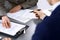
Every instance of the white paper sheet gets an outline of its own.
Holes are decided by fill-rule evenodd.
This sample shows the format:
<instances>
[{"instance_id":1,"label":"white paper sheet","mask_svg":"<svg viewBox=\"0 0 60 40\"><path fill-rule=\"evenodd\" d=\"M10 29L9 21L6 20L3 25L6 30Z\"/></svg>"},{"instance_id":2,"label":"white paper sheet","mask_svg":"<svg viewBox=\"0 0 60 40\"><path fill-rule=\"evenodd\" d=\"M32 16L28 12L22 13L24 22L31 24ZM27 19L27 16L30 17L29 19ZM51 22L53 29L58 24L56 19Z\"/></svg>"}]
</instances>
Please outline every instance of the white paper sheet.
<instances>
[{"instance_id":1,"label":"white paper sheet","mask_svg":"<svg viewBox=\"0 0 60 40\"><path fill-rule=\"evenodd\" d=\"M16 33L20 30L26 26L24 25L11 22L11 28L7 29L2 26L2 21L0 19L0 31L2 32L13 36L17 34Z\"/></svg>"},{"instance_id":2,"label":"white paper sheet","mask_svg":"<svg viewBox=\"0 0 60 40\"><path fill-rule=\"evenodd\" d=\"M21 10L15 13L8 13L7 16L14 19L19 21L23 23L25 23L29 21L34 18L36 18L34 13L29 13L34 10L27 9L25 10Z\"/></svg>"}]
</instances>

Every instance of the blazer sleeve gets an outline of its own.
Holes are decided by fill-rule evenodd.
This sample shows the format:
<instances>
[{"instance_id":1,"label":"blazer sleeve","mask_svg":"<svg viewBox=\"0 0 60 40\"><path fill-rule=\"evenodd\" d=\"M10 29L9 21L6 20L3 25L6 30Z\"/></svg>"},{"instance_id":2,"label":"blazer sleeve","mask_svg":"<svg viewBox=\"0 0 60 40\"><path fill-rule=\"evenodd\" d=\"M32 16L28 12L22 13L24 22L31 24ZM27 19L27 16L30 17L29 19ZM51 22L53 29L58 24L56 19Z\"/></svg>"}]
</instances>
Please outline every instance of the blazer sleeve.
<instances>
[{"instance_id":1,"label":"blazer sleeve","mask_svg":"<svg viewBox=\"0 0 60 40\"><path fill-rule=\"evenodd\" d=\"M6 1L2 0L0 2L0 16L3 16L7 14L6 12L7 12L5 7L4 6L4 2Z\"/></svg>"},{"instance_id":2,"label":"blazer sleeve","mask_svg":"<svg viewBox=\"0 0 60 40\"><path fill-rule=\"evenodd\" d=\"M28 0L23 3L21 5L23 9L29 8L35 6L37 4L38 0Z\"/></svg>"}]
</instances>

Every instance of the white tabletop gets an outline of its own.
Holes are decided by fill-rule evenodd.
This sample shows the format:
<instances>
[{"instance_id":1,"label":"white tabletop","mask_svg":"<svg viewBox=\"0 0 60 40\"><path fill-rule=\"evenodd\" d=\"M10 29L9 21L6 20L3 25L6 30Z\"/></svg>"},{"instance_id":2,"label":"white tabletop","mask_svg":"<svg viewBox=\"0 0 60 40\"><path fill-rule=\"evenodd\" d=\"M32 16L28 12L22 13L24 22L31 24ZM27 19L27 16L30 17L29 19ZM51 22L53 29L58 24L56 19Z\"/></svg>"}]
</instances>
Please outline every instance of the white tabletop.
<instances>
[{"instance_id":1,"label":"white tabletop","mask_svg":"<svg viewBox=\"0 0 60 40\"><path fill-rule=\"evenodd\" d=\"M41 20L32 20L30 21L26 24L30 27L26 30L26 33L22 35L18 38L15 40L31 40L33 34L34 34L36 26L38 22L41 22Z\"/></svg>"}]
</instances>

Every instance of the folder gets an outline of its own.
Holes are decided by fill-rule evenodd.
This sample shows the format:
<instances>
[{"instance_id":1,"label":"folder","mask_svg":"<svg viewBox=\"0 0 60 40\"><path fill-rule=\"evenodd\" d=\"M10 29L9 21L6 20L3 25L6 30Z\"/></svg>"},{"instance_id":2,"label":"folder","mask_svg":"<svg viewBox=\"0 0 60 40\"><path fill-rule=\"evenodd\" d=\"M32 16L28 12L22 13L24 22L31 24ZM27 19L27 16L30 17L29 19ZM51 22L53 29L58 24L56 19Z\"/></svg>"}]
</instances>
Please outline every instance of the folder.
<instances>
[{"instance_id":1,"label":"folder","mask_svg":"<svg viewBox=\"0 0 60 40\"><path fill-rule=\"evenodd\" d=\"M19 24L12 22L11 23L11 28L9 28L7 29L2 26L2 21L0 19L0 34L12 37L16 37L16 38L22 34L25 33L26 29L30 26Z\"/></svg>"}]
</instances>

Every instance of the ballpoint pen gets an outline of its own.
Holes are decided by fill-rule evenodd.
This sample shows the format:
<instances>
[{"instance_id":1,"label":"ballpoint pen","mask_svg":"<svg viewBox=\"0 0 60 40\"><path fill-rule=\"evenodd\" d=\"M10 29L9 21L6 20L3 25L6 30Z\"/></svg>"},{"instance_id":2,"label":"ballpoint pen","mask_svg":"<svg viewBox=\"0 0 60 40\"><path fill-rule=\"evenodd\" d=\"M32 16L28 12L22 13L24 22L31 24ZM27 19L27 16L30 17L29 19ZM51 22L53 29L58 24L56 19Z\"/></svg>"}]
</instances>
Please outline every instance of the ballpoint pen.
<instances>
[{"instance_id":1,"label":"ballpoint pen","mask_svg":"<svg viewBox=\"0 0 60 40\"><path fill-rule=\"evenodd\" d=\"M40 11L42 9L37 9L37 11ZM34 11L30 11L31 14L32 12L35 13Z\"/></svg>"}]
</instances>

